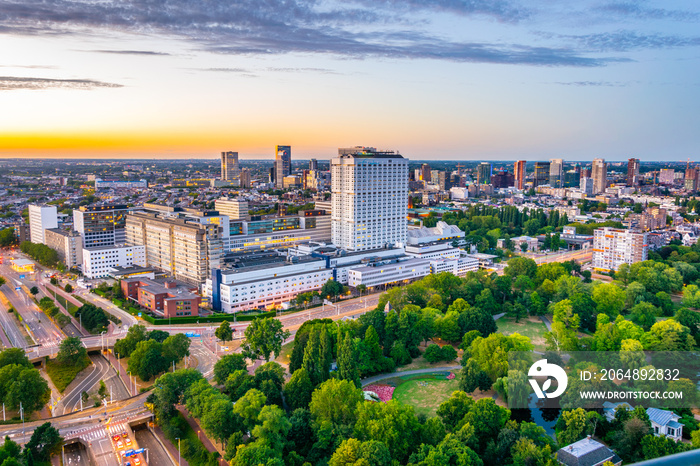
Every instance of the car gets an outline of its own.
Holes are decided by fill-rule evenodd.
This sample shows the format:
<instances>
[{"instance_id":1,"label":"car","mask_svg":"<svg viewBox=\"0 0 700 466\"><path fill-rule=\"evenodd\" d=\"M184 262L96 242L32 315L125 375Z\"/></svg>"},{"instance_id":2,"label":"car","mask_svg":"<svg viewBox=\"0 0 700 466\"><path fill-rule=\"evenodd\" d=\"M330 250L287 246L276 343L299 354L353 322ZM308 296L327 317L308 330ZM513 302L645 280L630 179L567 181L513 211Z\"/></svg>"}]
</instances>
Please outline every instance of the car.
<instances>
[{"instance_id":1,"label":"car","mask_svg":"<svg viewBox=\"0 0 700 466\"><path fill-rule=\"evenodd\" d=\"M127 432L125 431L123 431L121 435L124 439L125 438L127 437Z\"/></svg>"},{"instance_id":2,"label":"car","mask_svg":"<svg viewBox=\"0 0 700 466\"><path fill-rule=\"evenodd\" d=\"M130 447L132 443L130 438L126 438L125 441L127 447Z\"/></svg>"},{"instance_id":3,"label":"car","mask_svg":"<svg viewBox=\"0 0 700 466\"><path fill-rule=\"evenodd\" d=\"M140 466L141 462L139 458L137 456L134 460L134 465L136 466Z\"/></svg>"},{"instance_id":4,"label":"car","mask_svg":"<svg viewBox=\"0 0 700 466\"><path fill-rule=\"evenodd\" d=\"M118 442L120 440L120 436L118 435L114 435L112 438L112 439L114 442Z\"/></svg>"},{"instance_id":5,"label":"car","mask_svg":"<svg viewBox=\"0 0 700 466\"><path fill-rule=\"evenodd\" d=\"M117 442L117 448L121 450L122 449L124 448L124 445L122 441L121 440Z\"/></svg>"}]
</instances>

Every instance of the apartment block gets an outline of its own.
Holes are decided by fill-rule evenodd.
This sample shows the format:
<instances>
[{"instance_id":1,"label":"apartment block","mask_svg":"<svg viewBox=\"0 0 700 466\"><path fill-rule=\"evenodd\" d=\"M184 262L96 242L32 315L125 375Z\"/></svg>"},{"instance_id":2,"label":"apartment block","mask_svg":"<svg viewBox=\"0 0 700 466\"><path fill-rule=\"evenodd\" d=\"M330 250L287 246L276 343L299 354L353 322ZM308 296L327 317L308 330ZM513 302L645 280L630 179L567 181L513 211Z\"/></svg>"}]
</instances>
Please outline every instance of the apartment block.
<instances>
[{"instance_id":1,"label":"apartment block","mask_svg":"<svg viewBox=\"0 0 700 466\"><path fill-rule=\"evenodd\" d=\"M103 246L92 248L83 248L82 255L83 256L82 269L83 273L87 279L94 279L106 277L110 274L111 269L115 267L121 267L146 266L146 258L144 246Z\"/></svg>"},{"instance_id":2,"label":"apartment block","mask_svg":"<svg viewBox=\"0 0 700 466\"><path fill-rule=\"evenodd\" d=\"M647 233L628 230L610 228L609 227L594 230L592 262L594 269L602 271L616 271L622 263L631 264L642 261L647 260L648 252Z\"/></svg>"},{"instance_id":3,"label":"apartment block","mask_svg":"<svg viewBox=\"0 0 700 466\"><path fill-rule=\"evenodd\" d=\"M81 235L75 230L68 231L54 228L45 230L45 244L49 247L57 251L59 259L69 268L78 267L82 266L82 258L83 244Z\"/></svg>"},{"instance_id":4,"label":"apartment block","mask_svg":"<svg viewBox=\"0 0 700 466\"><path fill-rule=\"evenodd\" d=\"M122 290L125 296L132 301L149 310L155 314L166 318L173 317L198 316L201 296L197 295L197 287L170 279L164 280L155 280L144 278L130 278L121 280Z\"/></svg>"},{"instance_id":5,"label":"apartment block","mask_svg":"<svg viewBox=\"0 0 700 466\"><path fill-rule=\"evenodd\" d=\"M30 231L30 238L32 243L45 244L44 230L58 227L58 216L56 206L29 205L28 207Z\"/></svg>"},{"instance_id":6,"label":"apartment block","mask_svg":"<svg viewBox=\"0 0 700 466\"><path fill-rule=\"evenodd\" d=\"M125 244L125 218L129 210L126 205L103 205L101 206L82 206L78 209L73 211L74 229L83 237L83 247L88 248L121 245Z\"/></svg>"}]
</instances>

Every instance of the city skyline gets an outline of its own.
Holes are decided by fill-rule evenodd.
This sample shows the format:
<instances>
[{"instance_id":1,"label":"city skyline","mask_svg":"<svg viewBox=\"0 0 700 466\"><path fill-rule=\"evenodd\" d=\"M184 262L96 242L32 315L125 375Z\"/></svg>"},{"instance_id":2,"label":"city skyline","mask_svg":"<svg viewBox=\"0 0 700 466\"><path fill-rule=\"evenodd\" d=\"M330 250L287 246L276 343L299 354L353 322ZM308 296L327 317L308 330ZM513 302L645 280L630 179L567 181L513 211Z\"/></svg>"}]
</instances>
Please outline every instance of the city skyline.
<instances>
[{"instance_id":1,"label":"city skyline","mask_svg":"<svg viewBox=\"0 0 700 466\"><path fill-rule=\"evenodd\" d=\"M497 2L323 2L167 2L167 8L145 9L141 3L46 2L1 0L0 105L7 110L0 118L0 157L107 158L215 158L223 150L239 151L242 159L271 159L278 140L294 147L294 157L330 159L337 148L363 144L399 151L411 160L591 160L624 161L631 157L644 161L693 159L700 145L696 112L700 91L697 80L700 8L691 1L585 2L572 7L570 3L508 0Z\"/></svg>"}]
</instances>

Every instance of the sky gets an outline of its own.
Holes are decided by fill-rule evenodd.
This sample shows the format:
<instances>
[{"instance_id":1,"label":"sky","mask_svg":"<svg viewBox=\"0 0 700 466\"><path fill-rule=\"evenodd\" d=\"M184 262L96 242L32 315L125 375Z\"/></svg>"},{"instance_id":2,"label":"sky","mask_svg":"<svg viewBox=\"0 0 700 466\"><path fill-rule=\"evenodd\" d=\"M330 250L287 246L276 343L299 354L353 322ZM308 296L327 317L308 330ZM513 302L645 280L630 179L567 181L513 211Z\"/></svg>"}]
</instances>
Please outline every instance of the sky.
<instances>
[{"instance_id":1,"label":"sky","mask_svg":"<svg viewBox=\"0 0 700 466\"><path fill-rule=\"evenodd\" d=\"M700 2L687 0L606 0L573 2L569 0L227 0L0 0L0 157L105 158L216 158L221 151L238 151L241 159L273 159L276 145L292 145L292 158L332 158L340 147L362 145L397 151L415 160L545 160L550 158L623 160L633 156L647 161L699 159L700 135Z\"/></svg>"}]
</instances>

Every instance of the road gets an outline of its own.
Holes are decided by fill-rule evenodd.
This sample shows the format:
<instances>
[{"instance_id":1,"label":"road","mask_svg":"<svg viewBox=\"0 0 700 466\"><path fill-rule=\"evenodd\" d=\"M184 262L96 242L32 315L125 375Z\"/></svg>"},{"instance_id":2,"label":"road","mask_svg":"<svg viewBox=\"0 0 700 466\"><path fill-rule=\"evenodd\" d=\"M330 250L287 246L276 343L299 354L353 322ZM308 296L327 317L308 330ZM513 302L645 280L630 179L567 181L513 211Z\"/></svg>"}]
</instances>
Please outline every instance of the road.
<instances>
[{"instance_id":1,"label":"road","mask_svg":"<svg viewBox=\"0 0 700 466\"><path fill-rule=\"evenodd\" d=\"M3 344L6 346L12 346L20 348L26 348L28 344L23 335L18 328L19 323L16 318L16 317L9 313L7 307L2 303L0 303L0 322L4 330ZM0 291L4 291L7 290L7 285L0 287Z\"/></svg>"},{"instance_id":2,"label":"road","mask_svg":"<svg viewBox=\"0 0 700 466\"><path fill-rule=\"evenodd\" d=\"M104 381L107 388L107 394L111 393L112 400L119 400L127 398L129 394L127 389L119 378L116 372L109 363L102 355L93 354L89 356L93 364L84 370L87 374L75 385L71 389L62 399L60 403L60 413L65 414L80 410L81 406L81 396L84 391L89 393L93 389L99 384L100 380ZM86 408L92 405L92 400L89 400L82 408ZM82 373L77 377L81 377Z\"/></svg>"},{"instance_id":3,"label":"road","mask_svg":"<svg viewBox=\"0 0 700 466\"><path fill-rule=\"evenodd\" d=\"M149 464L157 466L174 466L173 461L168 453L164 449L162 445L158 441L150 430L144 425L137 428L134 432L134 436L140 448L147 448L148 450Z\"/></svg>"},{"instance_id":4,"label":"road","mask_svg":"<svg viewBox=\"0 0 700 466\"><path fill-rule=\"evenodd\" d=\"M84 446L80 443L74 443L65 447L63 453L65 459L64 462L64 466L90 466L88 454Z\"/></svg>"}]
</instances>

